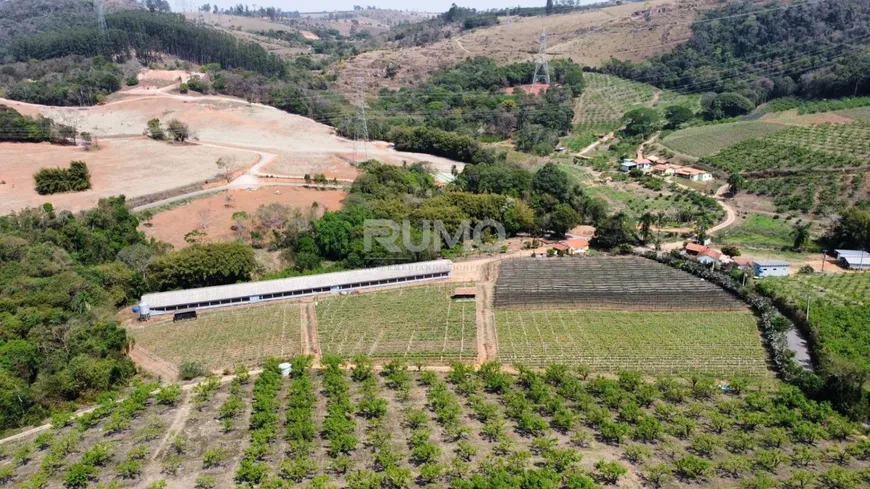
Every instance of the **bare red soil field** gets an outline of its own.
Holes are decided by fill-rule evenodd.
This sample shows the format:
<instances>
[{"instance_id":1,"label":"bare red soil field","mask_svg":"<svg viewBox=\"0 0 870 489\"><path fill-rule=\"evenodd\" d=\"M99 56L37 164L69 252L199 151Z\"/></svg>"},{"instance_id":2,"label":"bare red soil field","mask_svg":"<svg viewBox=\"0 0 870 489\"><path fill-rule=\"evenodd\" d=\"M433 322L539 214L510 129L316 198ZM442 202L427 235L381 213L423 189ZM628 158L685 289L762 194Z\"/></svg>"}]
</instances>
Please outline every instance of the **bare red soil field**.
<instances>
[{"instance_id":1,"label":"bare red soil field","mask_svg":"<svg viewBox=\"0 0 870 489\"><path fill-rule=\"evenodd\" d=\"M77 211L93 207L100 198L122 194L132 198L216 178L218 170L215 164L217 158L233 155L240 166L250 167L259 159L255 152L190 144L179 145L140 138L101 140L99 149L85 151L82 147L54 145L47 143L0 143L0 181L7 182L0 186L0 215L28 207L36 207L50 201L56 209ZM71 161L85 161L91 174L92 189L87 191L42 196L35 192L33 174L42 168L53 167L68 167Z\"/></svg>"},{"instance_id":2,"label":"bare red soil field","mask_svg":"<svg viewBox=\"0 0 870 489\"><path fill-rule=\"evenodd\" d=\"M313 203L317 202L319 215L328 210L338 210L347 192L340 190L320 190L295 187L262 187L254 190L233 190L194 200L187 204L156 215L149 226L141 225L140 229L149 236L171 244L177 248L189 246L184 240L184 236L191 231L200 228L204 218L206 223L207 242L228 241L237 238L231 228L233 213L244 211L251 215L262 205L279 203L304 210L310 208ZM233 197L233 207L225 207L227 193Z\"/></svg>"}]
</instances>

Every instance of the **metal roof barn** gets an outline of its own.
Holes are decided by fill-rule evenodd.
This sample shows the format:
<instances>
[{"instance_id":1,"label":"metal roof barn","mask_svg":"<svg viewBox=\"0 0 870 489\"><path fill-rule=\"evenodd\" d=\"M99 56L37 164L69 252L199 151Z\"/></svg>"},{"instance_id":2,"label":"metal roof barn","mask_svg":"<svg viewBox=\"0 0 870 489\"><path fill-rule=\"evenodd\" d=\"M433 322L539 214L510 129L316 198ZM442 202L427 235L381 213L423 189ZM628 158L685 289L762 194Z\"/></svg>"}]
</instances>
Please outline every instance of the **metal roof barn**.
<instances>
[{"instance_id":1,"label":"metal roof barn","mask_svg":"<svg viewBox=\"0 0 870 489\"><path fill-rule=\"evenodd\" d=\"M448 278L452 271L452 263L448 260L436 260L341 272L246 283L146 294L142 296L140 307L145 306L149 307L152 314L168 313L183 309L203 309L322 294L386 286L402 283L416 282Z\"/></svg>"}]
</instances>

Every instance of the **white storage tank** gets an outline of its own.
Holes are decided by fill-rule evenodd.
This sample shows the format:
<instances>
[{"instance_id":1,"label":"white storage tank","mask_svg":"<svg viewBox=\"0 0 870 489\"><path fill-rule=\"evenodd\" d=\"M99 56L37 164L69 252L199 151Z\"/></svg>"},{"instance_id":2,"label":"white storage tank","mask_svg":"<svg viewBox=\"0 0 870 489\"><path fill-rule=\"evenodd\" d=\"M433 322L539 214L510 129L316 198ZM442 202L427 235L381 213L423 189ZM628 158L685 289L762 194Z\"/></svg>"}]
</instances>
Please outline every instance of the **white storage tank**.
<instances>
[{"instance_id":1,"label":"white storage tank","mask_svg":"<svg viewBox=\"0 0 870 489\"><path fill-rule=\"evenodd\" d=\"M278 366L281 371L281 375L284 377L288 377L290 374L292 369L292 365L289 363L285 362L278 365Z\"/></svg>"}]
</instances>

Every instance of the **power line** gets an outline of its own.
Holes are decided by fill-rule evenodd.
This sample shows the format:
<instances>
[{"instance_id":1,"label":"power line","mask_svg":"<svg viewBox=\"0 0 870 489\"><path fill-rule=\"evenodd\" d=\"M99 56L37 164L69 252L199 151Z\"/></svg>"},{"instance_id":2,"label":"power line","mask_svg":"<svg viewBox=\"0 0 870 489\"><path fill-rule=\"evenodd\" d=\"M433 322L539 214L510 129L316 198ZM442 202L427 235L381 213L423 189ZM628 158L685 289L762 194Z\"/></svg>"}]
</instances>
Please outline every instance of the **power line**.
<instances>
[{"instance_id":1,"label":"power line","mask_svg":"<svg viewBox=\"0 0 870 489\"><path fill-rule=\"evenodd\" d=\"M547 36L545 28L540 37L540 44L538 54L536 60L536 65L535 72L533 77L532 84L538 84L539 80L540 80L547 85L550 85L550 77L549 64L547 58Z\"/></svg>"}]
</instances>

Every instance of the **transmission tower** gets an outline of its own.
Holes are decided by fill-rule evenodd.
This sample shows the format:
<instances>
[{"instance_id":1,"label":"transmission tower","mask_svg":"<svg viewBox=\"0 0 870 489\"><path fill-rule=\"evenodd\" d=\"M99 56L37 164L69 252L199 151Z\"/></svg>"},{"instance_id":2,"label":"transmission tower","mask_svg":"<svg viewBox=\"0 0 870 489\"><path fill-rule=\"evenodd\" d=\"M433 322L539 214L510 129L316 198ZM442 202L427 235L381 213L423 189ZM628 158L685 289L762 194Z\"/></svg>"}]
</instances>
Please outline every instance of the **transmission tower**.
<instances>
[{"instance_id":1,"label":"transmission tower","mask_svg":"<svg viewBox=\"0 0 870 489\"><path fill-rule=\"evenodd\" d=\"M102 33L105 34L107 30L107 25L105 17L105 6L103 0L97 0L95 3L95 7L97 11L99 26Z\"/></svg>"},{"instance_id":2,"label":"transmission tower","mask_svg":"<svg viewBox=\"0 0 870 489\"><path fill-rule=\"evenodd\" d=\"M354 123L354 159L358 161L359 147L361 145L365 155L365 161L369 160L368 149L368 142L369 138L368 133L366 113L365 89L366 87L364 78L360 77L357 81L357 91L356 102L359 112Z\"/></svg>"},{"instance_id":3,"label":"transmission tower","mask_svg":"<svg viewBox=\"0 0 870 489\"><path fill-rule=\"evenodd\" d=\"M547 48L547 38L546 31L543 29L540 39L540 45L538 54L536 60L536 66L532 84L538 84L541 80L545 85L550 85L550 76L549 65L546 52Z\"/></svg>"}]
</instances>

